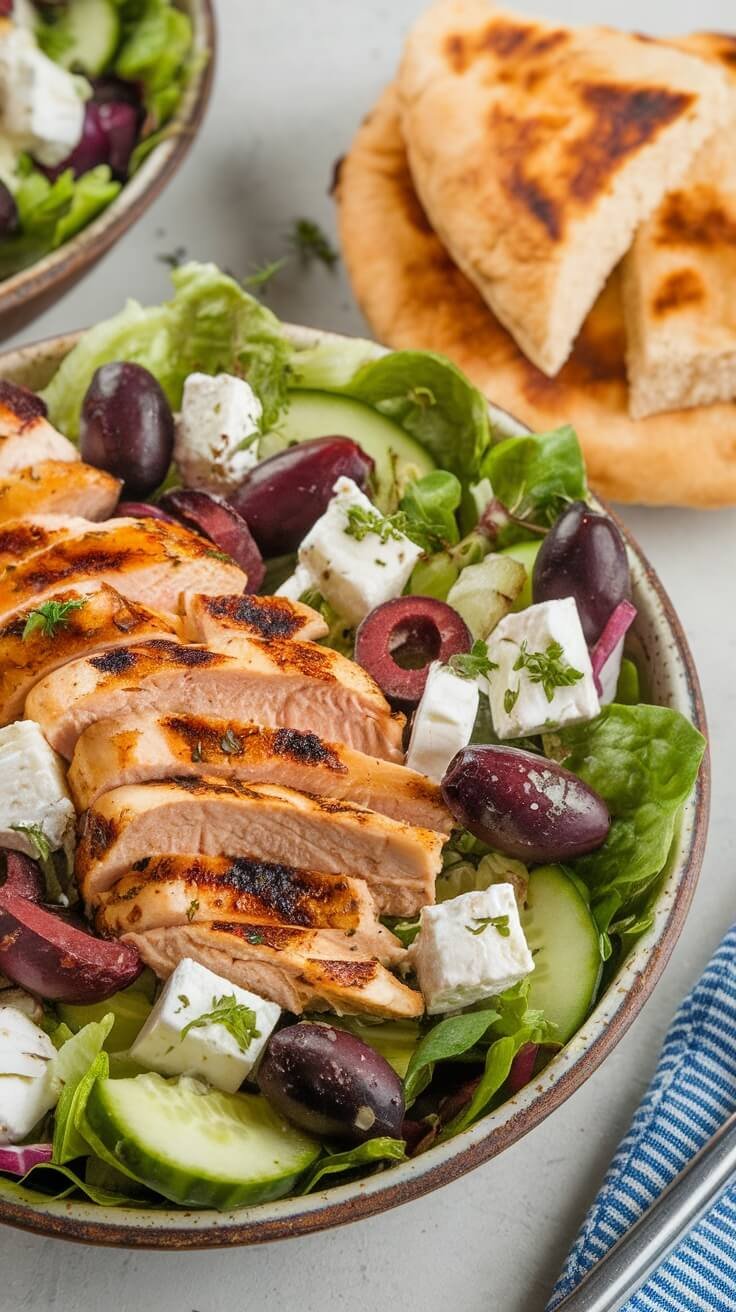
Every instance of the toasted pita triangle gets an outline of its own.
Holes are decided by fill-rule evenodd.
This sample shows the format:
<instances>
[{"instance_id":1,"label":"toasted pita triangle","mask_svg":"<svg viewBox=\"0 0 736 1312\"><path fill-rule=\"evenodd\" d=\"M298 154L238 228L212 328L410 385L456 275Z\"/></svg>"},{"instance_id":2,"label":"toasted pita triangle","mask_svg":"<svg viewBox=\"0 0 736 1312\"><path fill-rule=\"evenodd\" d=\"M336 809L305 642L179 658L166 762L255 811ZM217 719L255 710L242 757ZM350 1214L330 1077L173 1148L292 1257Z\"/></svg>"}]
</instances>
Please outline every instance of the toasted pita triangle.
<instances>
[{"instance_id":1,"label":"toasted pita triangle","mask_svg":"<svg viewBox=\"0 0 736 1312\"><path fill-rule=\"evenodd\" d=\"M585 323L570 360L556 379L550 379L530 364L446 252L431 227L414 192L400 130L398 97L394 88L388 89L361 128L341 170L338 197L343 252L355 294L377 338L395 348L421 348L442 352L453 359L491 399L539 432L570 421L576 427L584 447L591 485L602 495L622 501L712 507L736 503L736 404L718 405L634 422L629 418L625 357L626 345L618 275L613 276Z\"/></svg>"},{"instance_id":2,"label":"toasted pita triangle","mask_svg":"<svg viewBox=\"0 0 736 1312\"><path fill-rule=\"evenodd\" d=\"M564 365L584 319L612 270L630 246L636 228L680 180L700 147L727 118L728 83L722 71L668 46L609 29L555 26L501 10L487 0L440 0L417 22L408 39L399 77L403 132L415 187L434 228L453 257L531 361L552 377Z\"/></svg>"}]
</instances>

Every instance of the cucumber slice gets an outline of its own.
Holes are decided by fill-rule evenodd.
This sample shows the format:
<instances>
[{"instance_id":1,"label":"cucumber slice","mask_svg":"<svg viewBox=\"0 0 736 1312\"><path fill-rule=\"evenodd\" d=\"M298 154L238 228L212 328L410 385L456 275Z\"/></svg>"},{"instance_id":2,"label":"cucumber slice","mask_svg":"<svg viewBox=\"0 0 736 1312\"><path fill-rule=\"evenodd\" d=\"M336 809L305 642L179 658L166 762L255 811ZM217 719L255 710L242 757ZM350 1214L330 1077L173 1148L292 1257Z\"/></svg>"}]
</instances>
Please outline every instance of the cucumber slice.
<instances>
[{"instance_id":1,"label":"cucumber slice","mask_svg":"<svg viewBox=\"0 0 736 1312\"><path fill-rule=\"evenodd\" d=\"M129 1079L98 1079L86 1104L83 1133L97 1155L174 1202L191 1206L210 1206L223 1210L270 1201L291 1192L300 1176L319 1158L320 1144L282 1120L261 1095L221 1093L187 1077L172 1082L150 1073Z\"/></svg>"},{"instance_id":2,"label":"cucumber slice","mask_svg":"<svg viewBox=\"0 0 736 1312\"><path fill-rule=\"evenodd\" d=\"M278 440L274 445L267 434L261 442L260 454L262 458L287 444L328 435L340 435L352 438L375 462L375 503L383 510L392 509L391 495L395 480L401 490L407 483L432 471L436 467L432 456L401 427L372 407L361 402L324 392L294 389L289 395L289 408L278 424Z\"/></svg>"},{"instance_id":3,"label":"cucumber slice","mask_svg":"<svg viewBox=\"0 0 736 1312\"><path fill-rule=\"evenodd\" d=\"M54 29L55 46L58 35L58 53L54 54L55 61L67 69L81 72L91 77L98 76L112 63L120 38L120 24L118 8L112 0L71 0Z\"/></svg>"},{"instance_id":4,"label":"cucumber slice","mask_svg":"<svg viewBox=\"0 0 736 1312\"><path fill-rule=\"evenodd\" d=\"M544 866L530 872L526 904L521 916L522 925L530 948L534 955L535 968L530 978L529 1006L544 1011L545 1019L556 1026L554 1038L564 1044L583 1023L595 999L600 982L602 967L598 930L585 900L572 879L558 866Z\"/></svg>"}]
</instances>

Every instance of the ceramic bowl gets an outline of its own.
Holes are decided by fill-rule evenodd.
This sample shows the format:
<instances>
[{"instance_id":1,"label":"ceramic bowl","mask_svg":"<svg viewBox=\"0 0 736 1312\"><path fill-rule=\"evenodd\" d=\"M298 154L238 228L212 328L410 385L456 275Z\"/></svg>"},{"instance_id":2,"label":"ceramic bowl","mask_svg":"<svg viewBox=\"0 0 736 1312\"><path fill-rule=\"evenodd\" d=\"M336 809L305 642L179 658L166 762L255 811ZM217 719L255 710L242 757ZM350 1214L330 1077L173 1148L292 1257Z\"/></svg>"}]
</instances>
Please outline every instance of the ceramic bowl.
<instances>
[{"instance_id":1,"label":"ceramic bowl","mask_svg":"<svg viewBox=\"0 0 736 1312\"><path fill-rule=\"evenodd\" d=\"M361 1182L340 1185L302 1198L288 1199L230 1213L185 1210L105 1209L78 1201L22 1202L5 1196L0 1180L0 1221L43 1234L103 1245L181 1249L252 1244L308 1233L360 1219L416 1198L460 1176L503 1151L547 1117L586 1080L616 1046L655 987L683 927L702 863L709 811L709 762L706 756L695 791L686 803L669 858L651 928L636 944L582 1028L529 1086L463 1133L404 1164L396 1165ZM630 534L619 524L626 540L638 613L632 640L652 701L678 709L705 733L705 716L698 678L683 628L659 579ZM68 335L0 356L0 375L36 388L43 387L76 338ZM529 431L511 416L491 405L492 420L502 434L513 435ZM307 345L328 335L301 328L289 328L293 340Z\"/></svg>"},{"instance_id":2,"label":"ceramic bowl","mask_svg":"<svg viewBox=\"0 0 736 1312\"><path fill-rule=\"evenodd\" d=\"M135 174L106 209L72 239L22 271L0 282L0 338L8 338L39 314L86 274L152 203L183 161L202 123L213 80L216 38L213 0L177 0L178 6L189 14L193 25L193 43L197 70L190 81L170 125L171 131L152 151Z\"/></svg>"}]
</instances>

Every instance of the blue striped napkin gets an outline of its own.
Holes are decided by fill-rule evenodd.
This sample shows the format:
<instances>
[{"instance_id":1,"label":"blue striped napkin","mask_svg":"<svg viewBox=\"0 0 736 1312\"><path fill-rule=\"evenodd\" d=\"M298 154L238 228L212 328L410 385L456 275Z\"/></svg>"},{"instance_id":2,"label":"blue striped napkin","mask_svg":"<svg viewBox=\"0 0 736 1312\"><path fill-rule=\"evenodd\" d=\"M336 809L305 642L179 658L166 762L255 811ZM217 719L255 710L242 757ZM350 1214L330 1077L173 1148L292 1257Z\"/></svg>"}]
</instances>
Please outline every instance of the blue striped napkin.
<instances>
[{"instance_id":1,"label":"blue striped napkin","mask_svg":"<svg viewBox=\"0 0 736 1312\"><path fill-rule=\"evenodd\" d=\"M583 1224L546 1310L550 1312L645 1210L736 1107L736 924L729 932L697 985L681 1006L666 1037L657 1072L635 1116L630 1131L617 1150L600 1191ZM736 1308L736 1182L626 1305L626 1312L735 1312Z\"/></svg>"}]
</instances>

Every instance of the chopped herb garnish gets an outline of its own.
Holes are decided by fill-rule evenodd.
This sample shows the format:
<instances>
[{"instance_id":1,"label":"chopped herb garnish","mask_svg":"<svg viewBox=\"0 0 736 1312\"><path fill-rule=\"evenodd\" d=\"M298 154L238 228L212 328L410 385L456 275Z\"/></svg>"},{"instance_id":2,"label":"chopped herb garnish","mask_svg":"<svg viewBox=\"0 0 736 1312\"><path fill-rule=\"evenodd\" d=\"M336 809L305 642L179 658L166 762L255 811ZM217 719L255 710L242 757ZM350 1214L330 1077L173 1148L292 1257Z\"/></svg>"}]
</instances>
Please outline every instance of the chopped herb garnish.
<instances>
[{"instance_id":1,"label":"chopped herb garnish","mask_svg":"<svg viewBox=\"0 0 736 1312\"><path fill-rule=\"evenodd\" d=\"M191 1004L189 999L187 995L181 993L177 996L180 1003L180 1007L176 1009L174 1014L176 1014L183 1009L188 1009Z\"/></svg>"},{"instance_id":2,"label":"chopped herb garnish","mask_svg":"<svg viewBox=\"0 0 736 1312\"><path fill-rule=\"evenodd\" d=\"M288 243L304 265L311 265L315 260L320 262L330 269L334 268L338 261L338 254L323 231L316 222L307 218L297 218L294 223L288 237Z\"/></svg>"},{"instance_id":3,"label":"chopped herb garnish","mask_svg":"<svg viewBox=\"0 0 736 1312\"><path fill-rule=\"evenodd\" d=\"M483 640L479 639L473 643L470 653L457 653L450 657L448 664L451 670L461 677L469 679L487 675L499 666L488 657L487 645Z\"/></svg>"},{"instance_id":4,"label":"chopped herb garnish","mask_svg":"<svg viewBox=\"0 0 736 1312\"><path fill-rule=\"evenodd\" d=\"M288 261L283 257L266 263L242 279L242 285L247 289L256 290L265 288L268 284L282 269Z\"/></svg>"},{"instance_id":5,"label":"chopped herb garnish","mask_svg":"<svg viewBox=\"0 0 736 1312\"><path fill-rule=\"evenodd\" d=\"M191 1030L209 1025L222 1025L235 1039L242 1051L247 1050L254 1038L260 1037L260 1032L256 1027L256 1013L246 1005L238 1003L236 998L234 994L220 997L213 997L211 1010L190 1021L182 1030L182 1041Z\"/></svg>"},{"instance_id":6,"label":"chopped herb garnish","mask_svg":"<svg viewBox=\"0 0 736 1312\"><path fill-rule=\"evenodd\" d=\"M474 926L466 925L465 928L472 934L477 936L483 933L490 926L494 927L502 938L509 937L511 932L509 924L509 916L506 914L493 917L474 917Z\"/></svg>"},{"instance_id":7,"label":"chopped herb garnish","mask_svg":"<svg viewBox=\"0 0 736 1312\"><path fill-rule=\"evenodd\" d=\"M186 912L186 917L188 922L192 924L200 905L199 899L195 898L190 903Z\"/></svg>"},{"instance_id":8,"label":"chopped herb garnish","mask_svg":"<svg viewBox=\"0 0 736 1312\"><path fill-rule=\"evenodd\" d=\"M228 755L234 755L241 754L243 750L243 742L228 728L226 732L220 741L221 750Z\"/></svg>"},{"instance_id":9,"label":"chopped herb garnish","mask_svg":"<svg viewBox=\"0 0 736 1312\"><path fill-rule=\"evenodd\" d=\"M249 932L246 936L248 942L253 945L262 945L265 941L263 935L257 932Z\"/></svg>"},{"instance_id":10,"label":"chopped herb garnish","mask_svg":"<svg viewBox=\"0 0 736 1312\"><path fill-rule=\"evenodd\" d=\"M52 850L50 842L41 825L35 824L14 824L9 827L14 831L25 834L35 849L35 857L42 863L48 862L51 856Z\"/></svg>"},{"instance_id":11,"label":"chopped herb garnish","mask_svg":"<svg viewBox=\"0 0 736 1312\"><path fill-rule=\"evenodd\" d=\"M71 614L83 608L86 604L86 597L64 601L51 600L32 610L28 615L23 631L22 637L24 641L39 631L46 637L54 637L58 629L67 626Z\"/></svg>"},{"instance_id":12,"label":"chopped herb garnish","mask_svg":"<svg viewBox=\"0 0 736 1312\"><path fill-rule=\"evenodd\" d=\"M191 754L191 761L194 763L200 763L203 758L203 749L201 740L198 740L192 749Z\"/></svg>"},{"instance_id":13,"label":"chopped herb garnish","mask_svg":"<svg viewBox=\"0 0 736 1312\"><path fill-rule=\"evenodd\" d=\"M213 558L225 563L233 564L234 562L231 556L227 553L215 548L210 548L205 551L205 555Z\"/></svg>"},{"instance_id":14,"label":"chopped herb garnish","mask_svg":"<svg viewBox=\"0 0 736 1312\"><path fill-rule=\"evenodd\" d=\"M555 688L573 685L584 677L583 673L566 663L562 646L557 640L550 643L545 652L528 652L526 639L521 644L519 655L513 667L514 670L527 670L531 683L541 683L548 702L552 702Z\"/></svg>"},{"instance_id":15,"label":"chopped herb garnish","mask_svg":"<svg viewBox=\"0 0 736 1312\"><path fill-rule=\"evenodd\" d=\"M520 690L520 686L517 686L516 689L508 688L505 690L504 697L504 709L507 714L510 714L517 702Z\"/></svg>"},{"instance_id":16,"label":"chopped herb garnish","mask_svg":"<svg viewBox=\"0 0 736 1312\"><path fill-rule=\"evenodd\" d=\"M346 510L347 523L343 532L359 541L363 540L370 534L375 534L383 545L391 539L401 541L406 525L406 516L401 510L389 516L383 516L377 511L366 509L359 505L351 505Z\"/></svg>"}]
</instances>

